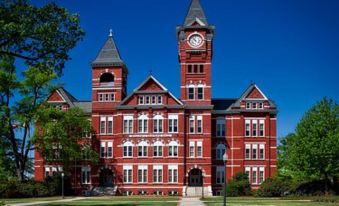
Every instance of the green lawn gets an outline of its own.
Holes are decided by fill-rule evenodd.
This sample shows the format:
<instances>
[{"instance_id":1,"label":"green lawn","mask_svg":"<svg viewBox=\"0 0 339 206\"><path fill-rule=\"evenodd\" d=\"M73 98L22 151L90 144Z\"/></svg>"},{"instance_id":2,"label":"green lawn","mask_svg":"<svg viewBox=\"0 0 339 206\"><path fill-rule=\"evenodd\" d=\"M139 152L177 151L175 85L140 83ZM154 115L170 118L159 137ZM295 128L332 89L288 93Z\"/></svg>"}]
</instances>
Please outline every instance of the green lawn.
<instances>
[{"instance_id":1,"label":"green lawn","mask_svg":"<svg viewBox=\"0 0 339 206\"><path fill-rule=\"evenodd\" d=\"M132 196L130 197L99 197L87 198L73 201L69 202L55 202L43 204L37 204L35 205L44 206L72 206L93 205L103 205L126 206L177 206L179 201L179 197L155 197L149 196L151 197L144 197ZM45 201L52 200L57 200L62 199L59 197L58 199L38 198L33 198L35 199L30 198L16 199L6 199L5 202L6 204L10 204L22 202Z\"/></svg>"},{"instance_id":2,"label":"green lawn","mask_svg":"<svg viewBox=\"0 0 339 206\"><path fill-rule=\"evenodd\" d=\"M63 199L59 196L55 197L50 197L34 198L18 198L4 199L0 199L0 202L3 202L7 204L22 203L34 202L39 201L50 201L59 200Z\"/></svg>"},{"instance_id":3,"label":"green lawn","mask_svg":"<svg viewBox=\"0 0 339 206\"><path fill-rule=\"evenodd\" d=\"M311 199L291 199L269 198L265 198L243 197L228 197L227 200L227 206L259 206L263 205L272 206L330 206L339 205L338 203L330 203L312 202ZM212 198L207 198L203 199L203 202L208 206L221 206L223 203L223 198L221 197L210 197Z\"/></svg>"}]
</instances>

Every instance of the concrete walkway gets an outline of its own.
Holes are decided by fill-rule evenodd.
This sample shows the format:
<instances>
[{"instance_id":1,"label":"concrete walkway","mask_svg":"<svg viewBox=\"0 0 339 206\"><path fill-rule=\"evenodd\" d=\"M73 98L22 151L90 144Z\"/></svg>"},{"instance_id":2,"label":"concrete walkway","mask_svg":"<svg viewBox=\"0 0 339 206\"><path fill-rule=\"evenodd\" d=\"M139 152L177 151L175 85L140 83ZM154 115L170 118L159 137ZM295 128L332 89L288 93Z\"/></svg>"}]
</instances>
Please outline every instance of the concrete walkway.
<instances>
[{"instance_id":1,"label":"concrete walkway","mask_svg":"<svg viewBox=\"0 0 339 206\"><path fill-rule=\"evenodd\" d=\"M77 200L87 199L84 197L77 197L75 198L70 198L58 200L45 201L41 201L26 203L21 203L9 204L6 205L10 206L28 206L32 205L45 204L51 203L62 202L69 202Z\"/></svg>"},{"instance_id":2,"label":"concrete walkway","mask_svg":"<svg viewBox=\"0 0 339 206\"><path fill-rule=\"evenodd\" d=\"M199 199L201 198L195 197L184 197L186 198L182 198L179 204L179 206L205 206L205 204Z\"/></svg>"}]
</instances>

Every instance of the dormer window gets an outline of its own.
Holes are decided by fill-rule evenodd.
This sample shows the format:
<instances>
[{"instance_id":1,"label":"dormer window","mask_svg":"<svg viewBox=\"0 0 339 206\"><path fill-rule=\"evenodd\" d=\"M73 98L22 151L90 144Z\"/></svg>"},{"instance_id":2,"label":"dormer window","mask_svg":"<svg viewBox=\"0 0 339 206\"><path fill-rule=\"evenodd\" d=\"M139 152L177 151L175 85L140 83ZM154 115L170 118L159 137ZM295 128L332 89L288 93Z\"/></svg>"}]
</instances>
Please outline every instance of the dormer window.
<instances>
[{"instance_id":1,"label":"dormer window","mask_svg":"<svg viewBox=\"0 0 339 206\"><path fill-rule=\"evenodd\" d=\"M160 95L142 95L138 96L138 104L141 105L161 105L162 103L162 96Z\"/></svg>"},{"instance_id":2,"label":"dormer window","mask_svg":"<svg viewBox=\"0 0 339 206\"><path fill-rule=\"evenodd\" d=\"M261 101L259 104L259 109L263 109L263 103Z\"/></svg>"},{"instance_id":3,"label":"dormer window","mask_svg":"<svg viewBox=\"0 0 339 206\"><path fill-rule=\"evenodd\" d=\"M251 109L255 110L259 109L263 109L264 104L262 103L264 102L260 102L254 101L256 102L250 101L248 102L246 102L246 109Z\"/></svg>"},{"instance_id":4,"label":"dormer window","mask_svg":"<svg viewBox=\"0 0 339 206\"><path fill-rule=\"evenodd\" d=\"M254 102L252 104L252 109L256 109L257 108L257 104L258 103Z\"/></svg>"}]
</instances>

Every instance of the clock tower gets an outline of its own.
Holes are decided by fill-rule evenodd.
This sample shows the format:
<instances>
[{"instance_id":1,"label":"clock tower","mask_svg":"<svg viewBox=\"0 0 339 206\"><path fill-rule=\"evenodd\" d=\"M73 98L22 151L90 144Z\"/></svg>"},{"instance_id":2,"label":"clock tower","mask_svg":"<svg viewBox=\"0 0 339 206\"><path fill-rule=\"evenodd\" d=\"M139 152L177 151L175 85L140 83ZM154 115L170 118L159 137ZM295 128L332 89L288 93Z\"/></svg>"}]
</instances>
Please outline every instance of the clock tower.
<instances>
[{"instance_id":1,"label":"clock tower","mask_svg":"<svg viewBox=\"0 0 339 206\"><path fill-rule=\"evenodd\" d=\"M209 25L199 0L192 0L192 1L183 25L177 27L177 32L179 51L179 58L181 78L181 100L190 105L211 105L211 65L213 50L212 52L213 46L214 26Z\"/></svg>"}]
</instances>

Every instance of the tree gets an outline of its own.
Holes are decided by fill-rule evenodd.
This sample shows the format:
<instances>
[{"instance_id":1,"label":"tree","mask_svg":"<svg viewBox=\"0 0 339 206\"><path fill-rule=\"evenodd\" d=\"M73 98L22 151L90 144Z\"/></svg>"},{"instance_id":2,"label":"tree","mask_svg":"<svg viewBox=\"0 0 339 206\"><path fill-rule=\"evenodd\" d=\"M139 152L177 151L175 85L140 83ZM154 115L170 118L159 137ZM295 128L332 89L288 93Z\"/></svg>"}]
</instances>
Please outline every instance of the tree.
<instances>
[{"instance_id":1,"label":"tree","mask_svg":"<svg viewBox=\"0 0 339 206\"><path fill-rule=\"evenodd\" d=\"M331 100L325 98L314 106L306 113L298 124L294 133L288 135L281 140L281 145L279 148L279 165L280 169L283 173L288 174L295 178L304 179L322 179L334 183L335 179L339 174L339 107L337 103Z\"/></svg>"},{"instance_id":2,"label":"tree","mask_svg":"<svg viewBox=\"0 0 339 206\"><path fill-rule=\"evenodd\" d=\"M41 108L41 104L55 87L51 82L62 75L64 64L69 58L68 53L85 34L79 25L79 19L77 15L71 14L65 9L51 3L40 8L32 5L23 0L6 0L0 2L0 121L1 127L0 132L1 144L6 145L4 153L6 156L5 160L9 160L14 166L14 172L20 181L25 178L25 174L31 166L31 160L29 156L29 152L34 149L32 140L32 136L37 115L37 111Z\"/></svg>"},{"instance_id":3,"label":"tree","mask_svg":"<svg viewBox=\"0 0 339 206\"><path fill-rule=\"evenodd\" d=\"M92 139L88 138L84 138L86 133L90 134L92 131L90 122L81 109L76 107L68 109L66 112L49 105L45 105L42 109L37 112L37 124L38 126L33 139L37 150L44 156L44 160L48 163L61 163L64 172L69 173L71 167L75 162L86 161L96 163L98 159L98 155L92 148Z\"/></svg>"}]
</instances>

